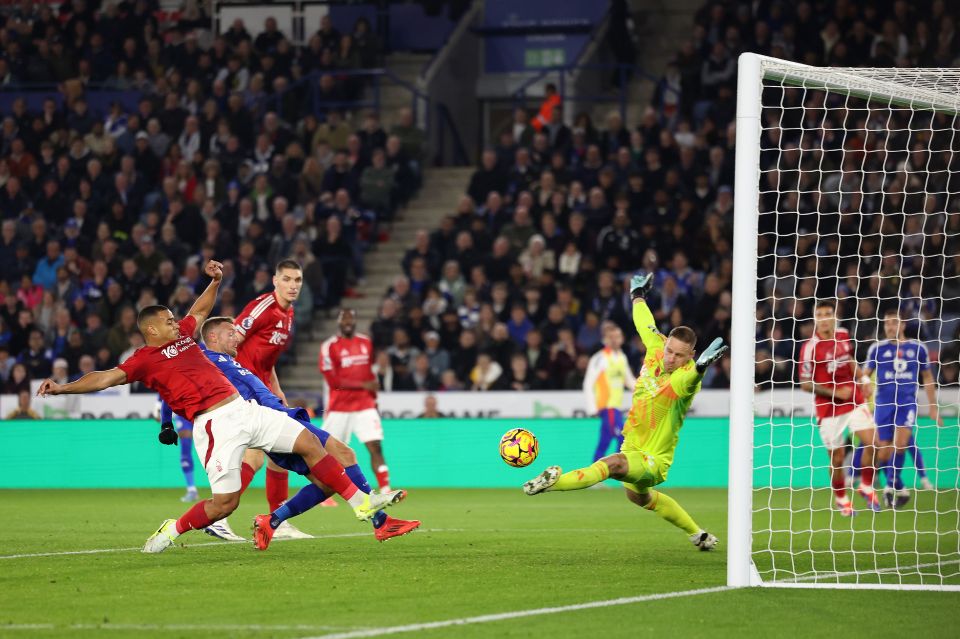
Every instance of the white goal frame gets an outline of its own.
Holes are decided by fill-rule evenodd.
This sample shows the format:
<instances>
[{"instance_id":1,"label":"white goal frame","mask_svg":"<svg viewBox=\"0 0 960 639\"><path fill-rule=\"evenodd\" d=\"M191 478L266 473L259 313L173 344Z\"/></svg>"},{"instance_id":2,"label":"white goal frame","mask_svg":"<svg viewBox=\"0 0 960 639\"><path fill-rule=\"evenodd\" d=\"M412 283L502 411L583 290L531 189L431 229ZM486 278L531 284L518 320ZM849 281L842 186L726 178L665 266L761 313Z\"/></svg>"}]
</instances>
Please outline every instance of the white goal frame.
<instances>
[{"instance_id":1,"label":"white goal frame","mask_svg":"<svg viewBox=\"0 0 960 639\"><path fill-rule=\"evenodd\" d=\"M736 121L736 143L731 341L731 373L728 490L727 585L732 587L763 586L805 588L899 589L904 590L960 590L960 586L941 584L812 583L801 579L791 582L764 582L752 560L754 443L754 377L756 348L755 335L757 298L758 222L759 215L762 94L764 80L775 80L789 86L842 92L852 96L882 99L887 103L953 113L960 113L960 88L952 95L923 86L903 84L890 81L882 69L819 68L745 52L739 58Z\"/></svg>"}]
</instances>

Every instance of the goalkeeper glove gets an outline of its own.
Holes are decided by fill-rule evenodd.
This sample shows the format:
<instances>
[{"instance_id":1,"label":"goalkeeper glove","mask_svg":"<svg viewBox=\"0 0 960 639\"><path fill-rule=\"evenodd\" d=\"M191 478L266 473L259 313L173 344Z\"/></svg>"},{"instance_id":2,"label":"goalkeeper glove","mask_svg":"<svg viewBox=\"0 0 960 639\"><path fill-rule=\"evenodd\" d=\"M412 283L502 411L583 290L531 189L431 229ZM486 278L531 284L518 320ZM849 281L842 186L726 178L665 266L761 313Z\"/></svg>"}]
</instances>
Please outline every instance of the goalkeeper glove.
<instances>
[{"instance_id":1,"label":"goalkeeper glove","mask_svg":"<svg viewBox=\"0 0 960 639\"><path fill-rule=\"evenodd\" d=\"M161 429L158 435L158 438L161 444L168 445L172 445L176 444L178 440L178 436L174 428L173 424L169 422L166 422L161 425Z\"/></svg>"},{"instance_id":2,"label":"goalkeeper glove","mask_svg":"<svg viewBox=\"0 0 960 639\"><path fill-rule=\"evenodd\" d=\"M644 298L651 288L653 281L653 274L639 275L640 274L632 276L630 283L630 291L631 299L635 300L639 298Z\"/></svg>"},{"instance_id":3,"label":"goalkeeper glove","mask_svg":"<svg viewBox=\"0 0 960 639\"><path fill-rule=\"evenodd\" d=\"M719 337L715 339L699 357L696 362L696 370L701 375L725 353L730 348L723 344L723 339Z\"/></svg>"}]
</instances>

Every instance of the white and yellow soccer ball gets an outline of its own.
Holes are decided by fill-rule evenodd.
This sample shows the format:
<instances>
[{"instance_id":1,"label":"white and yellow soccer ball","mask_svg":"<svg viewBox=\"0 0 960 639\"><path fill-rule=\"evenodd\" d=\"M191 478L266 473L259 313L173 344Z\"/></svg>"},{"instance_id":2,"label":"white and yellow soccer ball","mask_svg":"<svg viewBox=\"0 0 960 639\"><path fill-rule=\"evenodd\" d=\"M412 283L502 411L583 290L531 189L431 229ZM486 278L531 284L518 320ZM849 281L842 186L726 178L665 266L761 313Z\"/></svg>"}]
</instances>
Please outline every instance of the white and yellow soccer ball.
<instances>
[{"instance_id":1,"label":"white and yellow soccer ball","mask_svg":"<svg viewBox=\"0 0 960 639\"><path fill-rule=\"evenodd\" d=\"M499 450L501 458L509 465L515 467L525 467L532 463L537 457L539 450L538 440L532 432L522 428L514 428L505 433L500 440Z\"/></svg>"}]
</instances>

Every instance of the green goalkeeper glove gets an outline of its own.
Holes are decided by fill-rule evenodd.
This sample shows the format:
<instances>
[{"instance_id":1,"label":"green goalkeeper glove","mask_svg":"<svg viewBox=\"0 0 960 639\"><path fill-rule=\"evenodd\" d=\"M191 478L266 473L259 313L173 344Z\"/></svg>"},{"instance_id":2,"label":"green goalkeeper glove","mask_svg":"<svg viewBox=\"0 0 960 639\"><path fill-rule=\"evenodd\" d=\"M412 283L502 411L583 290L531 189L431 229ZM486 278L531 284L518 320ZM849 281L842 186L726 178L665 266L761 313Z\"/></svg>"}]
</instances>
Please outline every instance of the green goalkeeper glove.
<instances>
[{"instance_id":1,"label":"green goalkeeper glove","mask_svg":"<svg viewBox=\"0 0 960 639\"><path fill-rule=\"evenodd\" d=\"M702 374L724 354L730 348L723 343L723 339L718 337L714 340L711 343L703 353L699 357L696 361L696 368L698 373Z\"/></svg>"},{"instance_id":2,"label":"green goalkeeper glove","mask_svg":"<svg viewBox=\"0 0 960 639\"><path fill-rule=\"evenodd\" d=\"M645 297L652 287L653 279L653 274L639 275L640 274L632 276L630 284L630 289L631 299L634 300Z\"/></svg>"}]
</instances>

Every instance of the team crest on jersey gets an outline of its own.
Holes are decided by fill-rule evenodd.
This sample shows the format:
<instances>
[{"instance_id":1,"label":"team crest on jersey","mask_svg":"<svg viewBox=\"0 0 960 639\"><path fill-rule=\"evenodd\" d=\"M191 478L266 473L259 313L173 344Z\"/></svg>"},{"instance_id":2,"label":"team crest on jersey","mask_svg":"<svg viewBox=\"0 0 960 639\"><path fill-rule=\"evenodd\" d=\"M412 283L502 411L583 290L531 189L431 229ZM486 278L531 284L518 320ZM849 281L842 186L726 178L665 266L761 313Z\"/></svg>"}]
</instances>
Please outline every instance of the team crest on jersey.
<instances>
[{"instance_id":1,"label":"team crest on jersey","mask_svg":"<svg viewBox=\"0 0 960 639\"><path fill-rule=\"evenodd\" d=\"M253 318L248 316L241 321L241 325L245 330L249 330L253 326L254 320Z\"/></svg>"},{"instance_id":2,"label":"team crest on jersey","mask_svg":"<svg viewBox=\"0 0 960 639\"><path fill-rule=\"evenodd\" d=\"M179 351L175 344L171 344L171 345L165 348L161 351L164 356L169 359L174 357L178 355Z\"/></svg>"}]
</instances>

